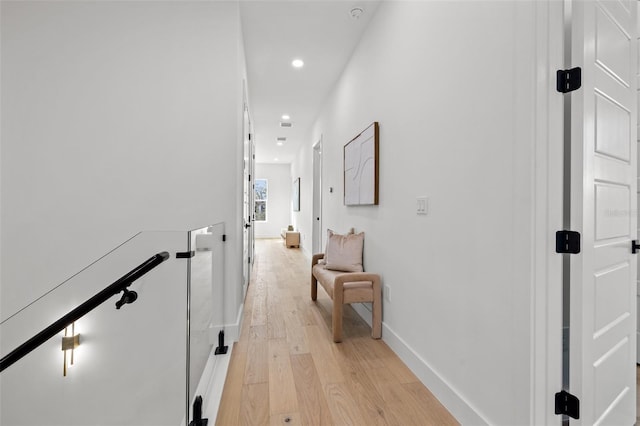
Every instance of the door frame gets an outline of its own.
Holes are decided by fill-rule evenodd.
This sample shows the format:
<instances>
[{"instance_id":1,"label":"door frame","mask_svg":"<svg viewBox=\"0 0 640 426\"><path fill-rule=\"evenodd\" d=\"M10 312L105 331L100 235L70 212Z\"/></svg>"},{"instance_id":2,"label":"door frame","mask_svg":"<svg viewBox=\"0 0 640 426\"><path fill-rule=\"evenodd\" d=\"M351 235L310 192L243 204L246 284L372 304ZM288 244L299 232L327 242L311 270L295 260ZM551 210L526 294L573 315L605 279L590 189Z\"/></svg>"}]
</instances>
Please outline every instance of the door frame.
<instances>
[{"instance_id":1,"label":"door frame","mask_svg":"<svg viewBox=\"0 0 640 426\"><path fill-rule=\"evenodd\" d=\"M562 255L555 253L555 232L563 228L563 125L563 96L556 91L556 71L564 68L563 46L564 34L563 2L535 2L532 12L536 15L533 41L535 52L535 117L534 124L535 144L533 155L535 164L534 179L534 193L533 266L534 271L531 289L532 327L530 376L531 380L530 424L562 425L562 416L556 415L554 396L562 388Z\"/></svg>"},{"instance_id":2,"label":"door frame","mask_svg":"<svg viewBox=\"0 0 640 426\"><path fill-rule=\"evenodd\" d=\"M312 147L313 177L312 188L313 186L312 217L312 254L322 252L322 178L323 171L322 168L322 151L323 147L322 134L319 139Z\"/></svg>"},{"instance_id":3,"label":"door frame","mask_svg":"<svg viewBox=\"0 0 640 426\"><path fill-rule=\"evenodd\" d=\"M251 278L251 272L254 254L254 237L253 220L255 215L254 208L254 193L253 185L255 165L254 141L252 135L251 121L246 86L246 81L243 81L242 126L243 158L242 185L241 187L243 202L241 226L242 242L242 301L245 298Z\"/></svg>"}]
</instances>

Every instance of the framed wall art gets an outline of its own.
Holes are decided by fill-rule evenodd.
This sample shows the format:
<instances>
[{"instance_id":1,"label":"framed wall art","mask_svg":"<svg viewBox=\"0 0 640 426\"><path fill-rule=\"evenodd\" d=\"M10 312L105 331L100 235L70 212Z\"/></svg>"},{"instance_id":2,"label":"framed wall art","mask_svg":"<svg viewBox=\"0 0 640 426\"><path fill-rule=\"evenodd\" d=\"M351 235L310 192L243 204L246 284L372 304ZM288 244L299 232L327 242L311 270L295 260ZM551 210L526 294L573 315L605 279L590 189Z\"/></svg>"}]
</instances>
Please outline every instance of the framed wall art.
<instances>
[{"instance_id":1,"label":"framed wall art","mask_svg":"<svg viewBox=\"0 0 640 426\"><path fill-rule=\"evenodd\" d=\"M300 211L300 178L298 178L294 181L292 195L292 199L293 211L297 211L296 212Z\"/></svg>"},{"instance_id":2,"label":"framed wall art","mask_svg":"<svg viewBox=\"0 0 640 426\"><path fill-rule=\"evenodd\" d=\"M344 146L344 204L348 206L365 205L378 205L379 199L379 129L378 122L374 122Z\"/></svg>"}]
</instances>

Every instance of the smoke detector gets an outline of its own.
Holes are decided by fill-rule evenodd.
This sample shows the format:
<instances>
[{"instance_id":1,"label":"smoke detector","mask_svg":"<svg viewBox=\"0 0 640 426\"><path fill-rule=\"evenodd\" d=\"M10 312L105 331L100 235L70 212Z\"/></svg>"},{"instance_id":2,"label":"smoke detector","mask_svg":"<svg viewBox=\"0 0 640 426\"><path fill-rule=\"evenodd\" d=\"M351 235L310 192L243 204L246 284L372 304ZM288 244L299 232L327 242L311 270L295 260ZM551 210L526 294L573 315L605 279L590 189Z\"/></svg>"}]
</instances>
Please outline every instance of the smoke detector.
<instances>
[{"instance_id":1,"label":"smoke detector","mask_svg":"<svg viewBox=\"0 0 640 426\"><path fill-rule=\"evenodd\" d=\"M363 9L359 7L355 7L350 10L350 16L354 19L358 20L363 13L364 13L364 9Z\"/></svg>"}]
</instances>

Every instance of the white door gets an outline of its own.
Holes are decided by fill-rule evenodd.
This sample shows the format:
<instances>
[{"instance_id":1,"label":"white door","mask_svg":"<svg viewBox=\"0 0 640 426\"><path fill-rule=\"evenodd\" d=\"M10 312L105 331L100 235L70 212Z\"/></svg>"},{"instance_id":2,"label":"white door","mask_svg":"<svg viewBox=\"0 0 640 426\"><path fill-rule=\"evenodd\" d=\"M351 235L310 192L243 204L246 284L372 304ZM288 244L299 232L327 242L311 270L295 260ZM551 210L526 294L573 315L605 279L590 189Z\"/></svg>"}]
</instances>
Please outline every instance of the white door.
<instances>
[{"instance_id":1,"label":"white door","mask_svg":"<svg viewBox=\"0 0 640 426\"><path fill-rule=\"evenodd\" d=\"M250 142L249 144L250 154L249 158L250 166L249 165L251 179L250 204L252 207L250 214L252 226L249 229L249 258L248 263L249 271L251 271L255 257L255 226L252 225L255 223L255 192L254 188L255 174L255 142L253 134L253 130L251 127L251 120L249 116L250 137L249 135Z\"/></svg>"},{"instance_id":2,"label":"white door","mask_svg":"<svg viewBox=\"0 0 640 426\"><path fill-rule=\"evenodd\" d=\"M313 146L313 219L312 238L313 254L319 253L323 252L322 241L322 139Z\"/></svg>"},{"instance_id":3,"label":"white door","mask_svg":"<svg viewBox=\"0 0 640 426\"><path fill-rule=\"evenodd\" d=\"M636 255L631 254L631 242L636 236L636 101L637 40L636 35L636 1L609 1L573 0L572 5L572 67L582 67L582 88L566 96L571 96L571 229L582 234L582 252L571 256L569 378L570 392L580 399L580 419L572 422L583 424L631 425L635 423L636 393L635 369L636 351Z\"/></svg>"},{"instance_id":4,"label":"white door","mask_svg":"<svg viewBox=\"0 0 640 426\"><path fill-rule=\"evenodd\" d=\"M243 116L243 217L241 222L243 227L243 298L246 293L249 284L251 267L250 266L250 260L252 248L252 235L251 230L253 214L253 186L252 175L253 153L251 148L252 144L251 137L248 107L245 101Z\"/></svg>"}]
</instances>

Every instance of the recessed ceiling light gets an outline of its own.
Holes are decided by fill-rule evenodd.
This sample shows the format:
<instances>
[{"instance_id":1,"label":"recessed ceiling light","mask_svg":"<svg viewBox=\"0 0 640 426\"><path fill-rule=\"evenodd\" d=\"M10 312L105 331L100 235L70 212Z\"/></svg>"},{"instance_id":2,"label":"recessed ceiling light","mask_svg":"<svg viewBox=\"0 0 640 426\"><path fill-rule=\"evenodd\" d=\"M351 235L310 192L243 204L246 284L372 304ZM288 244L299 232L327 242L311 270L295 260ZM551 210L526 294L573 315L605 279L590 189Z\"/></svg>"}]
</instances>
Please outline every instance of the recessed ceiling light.
<instances>
[{"instance_id":1,"label":"recessed ceiling light","mask_svg":"<svg viewBox=\"0 0 640 426\"><path fill-rule=\"evenodd\" d=\"M295 68L300 68L304 66L304 64L303 60L299 59L294 59L291 64Z\"/></svg>"},{"instance_id":2,"label":"recessed ceiling light","mask_svg":"<svg viewBox=\"0 0 640 426\"><path fill-rule=\"evenodd\" d=\"M278 161L278 158L274 158L274 161Z\"/></svg>"},{"instance_id":3,"label":"recessed ceiling light","mask_svg":"<svg viewBox=\"0 0 640 426\"><path fill-rule=\"evenodd\" d=\"M289 120L290 118L290 116L286 114L283 114L281 118L284 120Z\"/></svg>"},{"instance_id":4,"label":"recessed ceiling light","mask_svg":"<svg viewBox=\"0 0 640 426\"><path fill-rule=\"evenodd\" d=\"M283 146L283 142L277 142L277 146Z\"/></svg>"}]
</instances>

